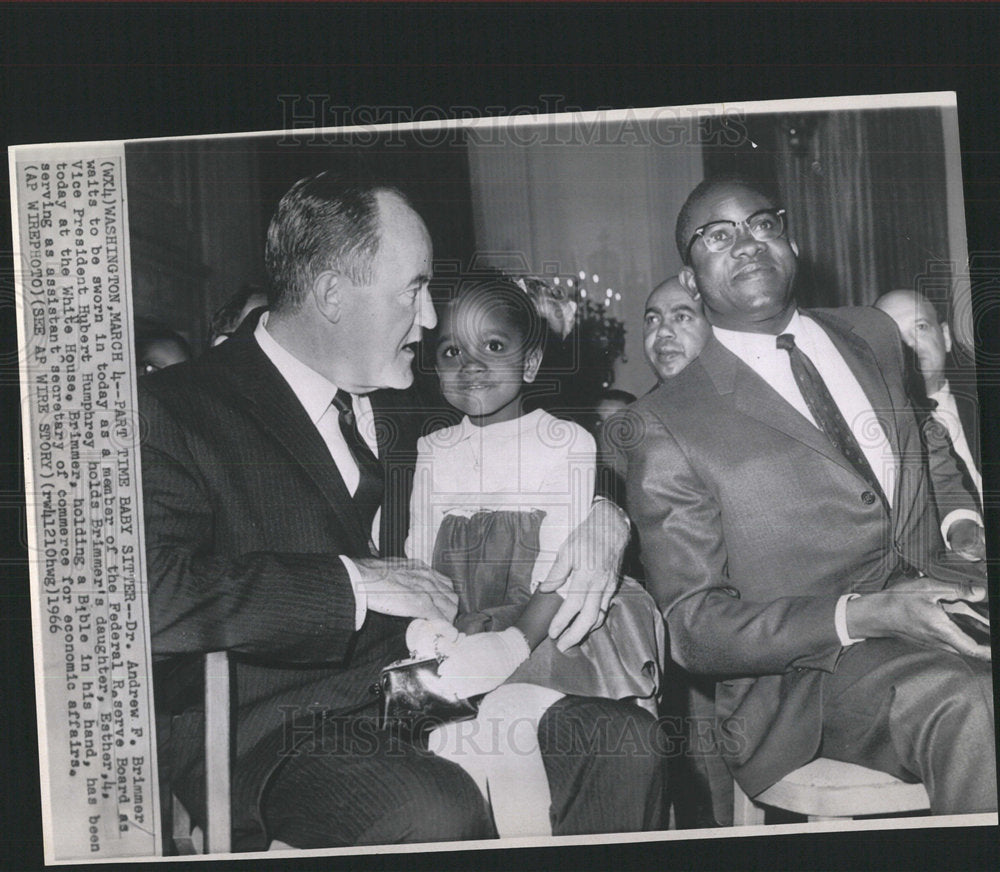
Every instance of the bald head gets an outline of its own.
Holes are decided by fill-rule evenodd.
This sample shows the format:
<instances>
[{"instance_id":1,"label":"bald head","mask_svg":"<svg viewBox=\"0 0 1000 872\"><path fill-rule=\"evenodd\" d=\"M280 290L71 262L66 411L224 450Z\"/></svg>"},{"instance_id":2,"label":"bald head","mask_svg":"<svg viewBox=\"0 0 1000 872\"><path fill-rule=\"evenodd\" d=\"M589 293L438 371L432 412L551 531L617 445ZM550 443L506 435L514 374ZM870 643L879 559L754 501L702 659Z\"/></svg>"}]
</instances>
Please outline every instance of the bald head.
<instances>
[{"instance_id":1,"label":"bald head","mask_svg":"<svg viewBox=\"0 0 1000 872\"><path fill-rule=\"evenodd\" d=\"M907 289L889 291L876 301L875 307L886 313L896 323L905 344L913 350L928 394L936 392L943 386L945 379L944 372L952 342L949 325L940 319L933 304L922 295Z\"/></svg>"},{"instance_id":2,"label":"bald head","mask_svg":"<svg viewBox=\"0 0 1000 872\"><path fill-rule=\"evenodd\" d=\"M659 285L651 292L646 304L643 323L644 352L648 362L661 381L676 375L698 356L711 334L711 328L705 317L700 299L690 293L675 275Z\"/></svg>"}]
</instances>

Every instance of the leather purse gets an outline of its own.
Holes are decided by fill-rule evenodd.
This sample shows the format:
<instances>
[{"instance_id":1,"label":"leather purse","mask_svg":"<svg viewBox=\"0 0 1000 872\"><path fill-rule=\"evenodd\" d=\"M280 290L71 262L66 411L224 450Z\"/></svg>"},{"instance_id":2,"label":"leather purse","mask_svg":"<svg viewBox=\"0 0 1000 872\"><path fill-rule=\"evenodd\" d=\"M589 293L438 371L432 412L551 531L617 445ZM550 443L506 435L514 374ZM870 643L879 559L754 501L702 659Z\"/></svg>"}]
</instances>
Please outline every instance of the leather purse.
<instances>
[{"instance_id":1,"label":"leather purse","mask_svg":"<svg viewBox=\"0 0 1000 872\"><path fill-rule=\"evenodd\" d=\"M470 699L456 699L453 695L443 693L440 688L441 680L438 674L438 659L411 658L392 662L381 670L377 687L382 699L380 727L400 729L416 739L424 738L431 729L444 723L474 718L478 711L478 697Z\"/></svg>"},{"instance_id":2,"label":"leather purse","mask_svg":"<svg viewBox=\"0 0 1000 872\"><path fill-rule=\"evenodd\" d=\"M991 642L991 637L989 619L989 605L987 601L965 602L968 607L983 618L986 624L967 615L947 612L950 619L967 635L977 644L990 646Z\"/></svg>"}]
</instances>

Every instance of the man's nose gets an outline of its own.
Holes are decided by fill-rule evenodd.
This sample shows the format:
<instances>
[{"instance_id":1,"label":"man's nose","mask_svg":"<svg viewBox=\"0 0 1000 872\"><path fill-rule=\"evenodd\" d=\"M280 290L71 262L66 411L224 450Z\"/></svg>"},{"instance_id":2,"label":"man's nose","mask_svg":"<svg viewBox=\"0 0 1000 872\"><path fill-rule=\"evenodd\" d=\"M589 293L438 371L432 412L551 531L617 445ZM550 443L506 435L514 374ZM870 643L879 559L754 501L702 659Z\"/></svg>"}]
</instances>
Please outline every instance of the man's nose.
<instances>
[{"instance_id":1,"label":"man's nose","mask_svg":"<svg viewBox=\"0 0 1000 872\"><path fill-rule=\"evenodd\" d=\"M662 321L657 330L657 336L673 338L675 334L672 324L665 320Z\"/></svg>"},{"instance_id":2,"label":"man's nose","mask_svg":"<svg viewBox=\"0 0 1000 872\"><path fill-rule=\"evenodd\" d=\"M747 226L743 225L736 228L736 238L733 244L731 251L732 256L736 257L746 254L751 254L764 250L765 244L754 237Z\"/></svg>"},{"instance_id":3,"label":"man's nose","mask_svg":"<svg viewBox=\"0 0 1000 872\"><path fill-rule=\"evenodd\" d=\"M418 304L417 324L424 329L429 330L433 329L437 323L437 319L436 314L431 296L429 292L429 288L425 286L420 290Z\"/></svg>"}]
</instances>

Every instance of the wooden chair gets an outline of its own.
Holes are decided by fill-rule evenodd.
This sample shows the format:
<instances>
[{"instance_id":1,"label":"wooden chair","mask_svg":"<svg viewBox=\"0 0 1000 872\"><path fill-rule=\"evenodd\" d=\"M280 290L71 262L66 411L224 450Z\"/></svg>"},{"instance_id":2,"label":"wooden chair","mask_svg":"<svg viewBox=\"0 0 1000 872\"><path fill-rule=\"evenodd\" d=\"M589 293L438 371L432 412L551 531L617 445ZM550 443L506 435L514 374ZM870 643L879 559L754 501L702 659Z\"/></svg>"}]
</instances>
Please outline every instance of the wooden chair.
<instances>
[{"instance_id":1,"label":"wooden chair","mask_svg":"<svg viewBox=\"0 0 1000 872\"><path fill-rule=\"evenodd\" d=\"M227 652L215 652L204 655L206 779L206 833L197 827L192 827L190 816L176 796L172 796L172 835L178 854L209 854L230 853L232 849L230 791L231 747L230 712L230 666Z\"/></svg>"},{"instance_id":2,"label":"wooden chair","mask_svg":"<svg viewBox=\"0 0 1000 872\"><path fill-rule=\"evenodd\" d=\"M232 851L231 782L231 699L230 666L228 652L206 653L204 660L205 756L206 770L206 832L192 825L189 813L175 796L171 796L172 837L178 854L226 854ZM291 845L273 839L267 850L291 849Z\"/></svg>"},{"instance_id":3,"label":"wooden chair","mask_svg":"<svg viewBox=\"0 0 1000 872\"><path fill-rule=\"evenodd\" d=\"M777 783L752 799L743 792L738 784L734 784L734 826L760 825L765 822L764 805L806 815L810 821L848 819L859 816L892 814L930 809L928 796L923 785L906 783L886 773L849 763L820 758L790 773Z\"/></svg>"}]
</instances>

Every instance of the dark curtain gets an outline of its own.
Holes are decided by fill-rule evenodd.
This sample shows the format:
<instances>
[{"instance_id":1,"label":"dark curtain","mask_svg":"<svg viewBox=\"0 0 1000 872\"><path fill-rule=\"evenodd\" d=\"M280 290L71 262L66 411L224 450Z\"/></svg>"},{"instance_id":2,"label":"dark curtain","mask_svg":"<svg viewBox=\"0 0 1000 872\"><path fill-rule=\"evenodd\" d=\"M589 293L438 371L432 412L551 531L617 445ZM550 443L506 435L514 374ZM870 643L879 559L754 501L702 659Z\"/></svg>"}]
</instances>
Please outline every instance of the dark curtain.
<instances>
[{"instance_id":1,"label":"dark curtain","mask_svg":"<svg viewBox=\"0 0 1000 872\"><path fill-rule=\"evenodd\" d=\"M706 176L737 173L777 192L789 215L790 234L800 246L798 299L807 306L869 305L881 294L896 288L920 289L935 299L948 300L950 283L945 167L941 112L936 107L749 116L742 120L746 136L727 141L709 121L703 128Z\"/></svg>"},{"instance_id":2,"label":"dark curtain","mask_svg":"<svg viewBox=\"0 0 1000 872\"><path fill-rule=\"evenodd\" d=\"M181 332L197 350L205 345L211 313L245 284L265 286L263 258L266 228L279 199L298 178L326 169L346 175L366 175L405 190L426 222L433 240L437 284L453 282L474 249L472 209L465 141L460 132L418 132L394 130L385 133L350 136L309 133L160 142L137 142L126 145L130 243L135 313Z\"/></svg>"}]
</instances>

